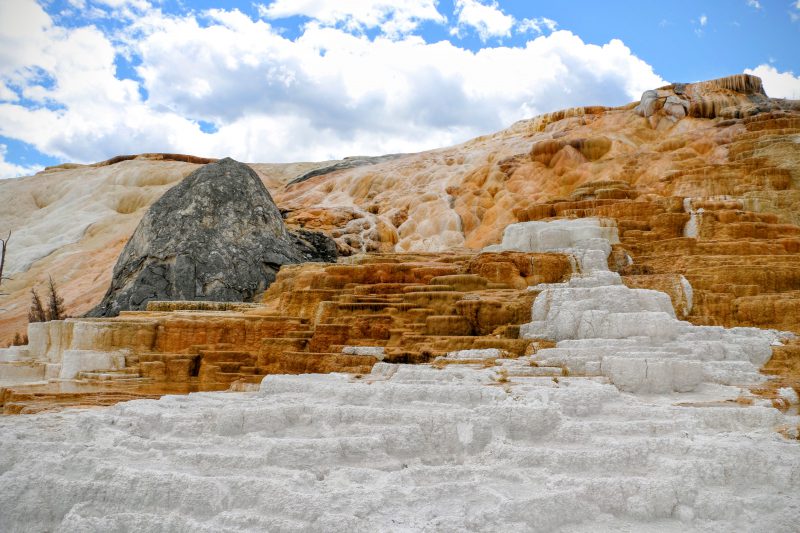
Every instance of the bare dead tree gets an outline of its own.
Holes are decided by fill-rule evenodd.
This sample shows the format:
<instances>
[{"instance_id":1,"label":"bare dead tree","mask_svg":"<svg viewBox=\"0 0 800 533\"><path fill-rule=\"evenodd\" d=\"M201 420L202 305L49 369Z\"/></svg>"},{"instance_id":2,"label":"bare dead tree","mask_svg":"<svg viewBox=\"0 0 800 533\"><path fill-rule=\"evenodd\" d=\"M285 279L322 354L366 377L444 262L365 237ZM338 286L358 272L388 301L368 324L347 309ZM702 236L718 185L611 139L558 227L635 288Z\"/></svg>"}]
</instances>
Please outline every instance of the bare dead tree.
<instances>
[{"instance_id":1,"label":"bare dead tree","mask_svg":"<svg viewBox=\"0 0 800 533\"><path fill-rule=\"evenodd\" d=\"M63 298L58 294L56 286L51 276L49 276L48 295L48 299L47 320L63 320L66 316Z\"/></svg>"},{"instance_id":2,"label":"bare dead tree","mask_svg":"<svg viewBox=\"0 0 800 533\"><path fill-rule=\"evenodd\" d=\"M47 315L43 305L41 299L35 289L31 287L31 306L29 310L28 317L29 323L42 322L47 321Z\"/></svg>"},{"instance_id":3,"label":"bare dead tree","mask_svg":"<svg viewBox=\"0 0 800 533\"><path fill-rule=\"evenodd\" d=\"M3 280L9 279L3 275L6 254L7 246L11 236L11 231L9 231L7 237L4 239L0 239L0 246L2 246L2 251L0 251L0 287L2 284ZM9 294L0 291L0 296L6 296ZM5 308L0 308L0 311L5 311Z\"/></svg>"},{"instance_id":4,"label":"bare dead tree","mask_svg":"<svg viewBox=\"0 0 800 533\"><path fill-rule=\"evenodd\" d=\"M2 280L9 279L3 276L4 266L6 254L7 246L11 236L11 232L10 231L5 239L0 239L0 246L2 246L2 250L0 253L0 284L2 284ZM0 295L4 295L4 293L0 293Z\"/></svg>"}]
</instances>

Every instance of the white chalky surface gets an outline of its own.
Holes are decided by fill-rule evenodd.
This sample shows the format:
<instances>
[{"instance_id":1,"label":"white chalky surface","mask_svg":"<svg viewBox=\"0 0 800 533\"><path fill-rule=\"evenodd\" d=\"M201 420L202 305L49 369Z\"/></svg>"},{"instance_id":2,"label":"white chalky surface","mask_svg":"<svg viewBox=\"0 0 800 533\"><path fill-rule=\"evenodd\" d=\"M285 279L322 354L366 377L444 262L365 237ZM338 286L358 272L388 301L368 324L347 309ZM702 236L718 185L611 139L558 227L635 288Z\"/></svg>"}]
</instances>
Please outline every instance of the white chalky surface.
<instances>
[{"instance_id":1,"label":"white chalky surface","mask_svg":"<svg viewBox=\"0 0 800 533\"><path fill-rule=\"evenodd\" d=\"M105 409L0 418L0 531L170 531L316 531L320 532L433 531L745 531L796 532L800 521L800 444L781 436L779 429L798 427L800 417L784 414L758 398L750 407L727 401L749 393L738 385L754 379L778 333L696 327L676 319L665 294L625 288L603 265L614 230L602 225L560 223L551 230L536 224L510 231L516 241L540 250L573 249L581 274L568 283L547 286L534 302L533 322L522 329L532 336L545 332L559 341L557 347L517 359L498 359L491 369L469 360L498 358L497 350L474 350L449 353L446 366L376 364L371 374L360 379L339 375L266 376L258 393L200 393L129 402ZM786 389L780 395L795 404L798 395Z\"/></svg>"},{"instance_id":2,"label":"white chalky surface","mask_svg":"<svg viewBox=\"0 0 800 533\"><path fill-rule=\"evenodd\" d=\"M570 372L585 375L606 376L623 391L646 393L689 392L706 383L743 386L756 384L766 379L757 371L771 357L771 346L792 334L754 328L730 328L699 326L678 320L668 294L653 290L627 288L618 274L609 270L607 260L617 233L612 220L584 219L512 224L506 228L502 243L495 248L528 251L558 251L570 253L576 260L578 273L565 283L542 284L530 289L540 291L532 308L532 322L521 326L520 335L526 338L543 338L558 341L555 348L540 350L533 360L545 366L563 366ZM690 299L691 285L683 278L685 295Z\"/></svg>"},{"instance_id":3,"label":"white chalky surface","mask_svg":"<svg viewBox=\"0 0 800 533\"><path fill-rule=\"evenodd\" d=\"M258 393L203 393L129 402L108 409L0 418L0 531L500 531L618 531L795 531L800 517L800 456L798 445L776 434L775 427L792 420L770 407L684 407L673 405L679 398L662 396L642 397L620 392L616 387L585 378L513 377L505 384L492 384L492 370L381 365L364 381L339 375L269 376Z\"/></svg>"}]
</instances>

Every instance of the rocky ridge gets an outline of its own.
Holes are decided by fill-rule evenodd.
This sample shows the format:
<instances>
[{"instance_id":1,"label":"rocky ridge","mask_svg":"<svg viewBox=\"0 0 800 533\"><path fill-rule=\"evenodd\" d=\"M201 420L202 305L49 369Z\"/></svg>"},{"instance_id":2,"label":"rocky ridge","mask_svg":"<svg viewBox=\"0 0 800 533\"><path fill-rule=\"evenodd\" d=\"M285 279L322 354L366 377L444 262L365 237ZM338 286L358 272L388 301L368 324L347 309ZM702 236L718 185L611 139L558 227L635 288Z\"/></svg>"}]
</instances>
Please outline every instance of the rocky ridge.
<instances>
[{"instance_id":1,"label":"rocky ridge","mask_svg":"<svg viewBox=\"0 0 800 533\"><path fill-rule=\"evenodd\" d=\"M145 309L149 300L177 300L248 301L267 288L282 265L303 262L336 261L335 244L326 235L305 231L294 233L288 231L269 193L254 171L245 165L228 158L200 167L167 192L149 208L123 250L114 269L111 285L102 301L88 316L116 316L120 311Z\"/></svg>"},{"instance_id":2,"label":"rocky ridge","mask_svg":"<svg viewBox=\"0 0 800 533\"><path fill-rule=\"evenodd\" d=\"M0 496L0 528L56 530L254 530L361 531L387 530L718 531L735 529L792 532L798 523L800 392L800 230L798 216L800 114L796 103L768 99L756 78L738 76L705 83L664 87L621 109L581 108L548 114L461 146L318 175L284 188L299 172L270 167L273 190L288 227L328 230L345 256L335 264L284 265L260 302L149 301L147 310L30 325L30 345L0 351L0 386L4 413L31 415L0 417L0 473L6 489ZM130 160L93 170L131 168L141 162ZM48 411L111 404L108 409Z\"/></svg>"},{"instance_id":3,"label":"rocky ridge","mask_svg":"<svg viewBox=\"0 0 800 533\"><path fill-rule=\"evenodd\" d=\"M797 324L796 291L791 257L800 207L798 102L767 98L757 78L742 75L696 84L674 84L644 95L642 101L618 108L587 107L559 111L516 123L509 129L452 147L317 176L287 187L292 179L329 164L252 165L272 192L290 227L325 231L335 238L340 254L401 251L475 250L498 241L507 224L553 217L607 216L617 220L624 249L638 265L625 276L683 274L699 290L694 323L790 328ZM147 207L173 182L198 167L188 162L136 159L98 168L62 170L0 184L0 190L22 200L0 208L0 219L15 232L18 249L9 251L16 273L6 289L12 294L1 303L10 311L0 319L0 329L7 340L23 328L29 287L49 274L64 288L68 307L76 315L94 306L108 286L112 263ZM686 105L686 116L664 104L670 96ZM768 280L754 269L782 272L780 279ZM58 175L58 187L42 184ZM691 230L699 224L705 228L695 236Z\"/></svg>"},{"instance_id":4,"label":"rocky ridge","mask_svg":"<svg viewBox=\"0 0 800 533\"><path fill-rule=\"evenodd\" d=\"M45 334L49 365L62 364L62 354L75 352L163 354L142 362L163 364L149 375L134 356L126 360L135 379L163 379L164 383L201 381L199 350L227 352L216 356L226 376L205 379L210 383L256 380L267 371L256 339L270 338L269 357L282 358L284 371L302 354L315 354L318 363L303 355L301 368L334 369L348 345L380 347L397 361L423 362L459 349L475 349L469 342L424 338L431 335L458 338L494 334L503 338L530 318L504 312L506 305L468 304L481 294L466 296L437 288L420 292L444 292L418 306L407 300L420 290L401 285L408 282L406 269L426 268L416 262L455 262L449 275L483 276L474 290L488 290L489 284L504 283L517 291L525 285L532 267L498 270L515 282L469 271L470 258L485 245L501 241L501 233L514 222L603 218L616 227L606 267L620 279L600 290L620 291L619 281L632 288L662 291L668 295L676 317L696 326L742 326L800 331L799 232L797 216L800 115L797 102L768 99L757 77L736 76L697 84L675 84L645 93L640 103L618 108L578 108L544 115L459 146L313 176L301 183L289 184L297 174L287 167L263 166L288 227L329 231L342 254L401 252L396 256L355 256L355 264L385 263L397 265L377 270L383 281L363 279L360 269L348 267L343 273L301 269L296 286L277 280L285 295L269 299L261 309L200 308L193 304L155 304L147 314L122 316L118 322L53 325ZM796 386L795 347L788 339L769 363L784 382L761 392L778 402L777 389ZM488 324L493 313L510 328L499 332L476 329L467 311L472 305ZM268 329L229 329L228 318L252 325L252 315L274 316ZM366 315L374 326L358 332L342 326L372 308L389 317ZM351 288L385 282L394 288ZM313 343L275 339L318 338ZM33 375L48 376L42 362ZM543 347L529 344L517 355ZM342 360L343 367L364 369ZM102 169L134 163L128 160ZM518 298L497 292L496 298ZM164 331L160 338L145 332Z\"/></svg>"}]
</instances>

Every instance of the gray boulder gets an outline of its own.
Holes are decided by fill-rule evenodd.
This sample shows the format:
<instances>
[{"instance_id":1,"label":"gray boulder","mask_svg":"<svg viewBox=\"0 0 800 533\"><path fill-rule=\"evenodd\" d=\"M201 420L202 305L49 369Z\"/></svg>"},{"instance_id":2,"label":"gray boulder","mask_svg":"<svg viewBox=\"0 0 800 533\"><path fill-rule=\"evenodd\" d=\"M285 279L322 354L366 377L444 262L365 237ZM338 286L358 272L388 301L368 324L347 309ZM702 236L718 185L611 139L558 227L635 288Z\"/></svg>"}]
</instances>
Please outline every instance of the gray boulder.
<instances>
[{"instance_id":1,"label":"gray boulder","mask_svg":"<svg viewBox=\"0 0 800 533\"><path fill-rule=\"evenodd\" d=\"M87 316L115 316L124 310L143 310L150 300L183 300L248 301L271 285L281 265L308 262L334 262L337 256L336 245L332 239L323 234L309 231L291 232L285 227L280 213L269 193L255 172L248 165L226 158L214 163L204 165L167 192L151 206L123 250L114 269L111 285L102 302Z\"/></svg>"}]
</instances>

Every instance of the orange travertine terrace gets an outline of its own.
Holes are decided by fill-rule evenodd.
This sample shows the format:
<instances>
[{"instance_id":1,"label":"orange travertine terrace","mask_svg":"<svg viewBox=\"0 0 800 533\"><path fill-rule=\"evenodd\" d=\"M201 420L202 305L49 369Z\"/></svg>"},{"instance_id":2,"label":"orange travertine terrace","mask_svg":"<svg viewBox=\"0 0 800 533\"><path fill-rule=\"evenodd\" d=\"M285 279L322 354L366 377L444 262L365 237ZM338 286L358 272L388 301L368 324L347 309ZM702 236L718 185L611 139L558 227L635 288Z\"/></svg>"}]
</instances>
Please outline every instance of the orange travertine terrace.
<instances>
[{"instance_id":1,"label":"orange travertine terrace","mask_svg":"<svg viewBox=\"0 0 800 533\"><path fill-rule=\"evenodd\" d=\"M667 291L680 318L699 325L750 326L800 332L800 102L765 98L758 78L742 75L697 84L676 84L645 93L641 102L617 108L574 108L522 121L505 130L452 147L327 172L290 184L297 176L331 163L253 164L291 226L322 230L334 237L342 257L337 265L312 264L284 267L261 303L152 302L146 312L127 312L114 319L77 319L31 327L31 348L55 358L64 350L120 353L113 368L78 374L74 383L5 387L4 412L31 412L59 405L109 404L124 399L258 382L264 374L342 371L365 374L377 360L424 363L452 350L496 347L511 356L534 352L543 342L518 339L519 325L528 321L535 293L525 287L568 279L573 267L565 255L512 252L479 254L483 247L499 242L504 228L514 222L598 216L615 220L621 237L608 262L629 286ZM0 301L0 339L8 343L16 332L25 332L30 289L52 276L63 292L68 310L75 317L95 306L107 288L115 259L150 204L206 160L184 156L150 154L91 166L63 165L26 178L0 182L0 195L16 200L0 206L0 230L12 229L7 270L11 275ZM765 370L783 376L769 386L798 386L800 345L795 341L776 348ZM692 285L691 303L681 289L681 275ZM30 375L48 377L45 361Z\"/></svg>"}]
</instances>

